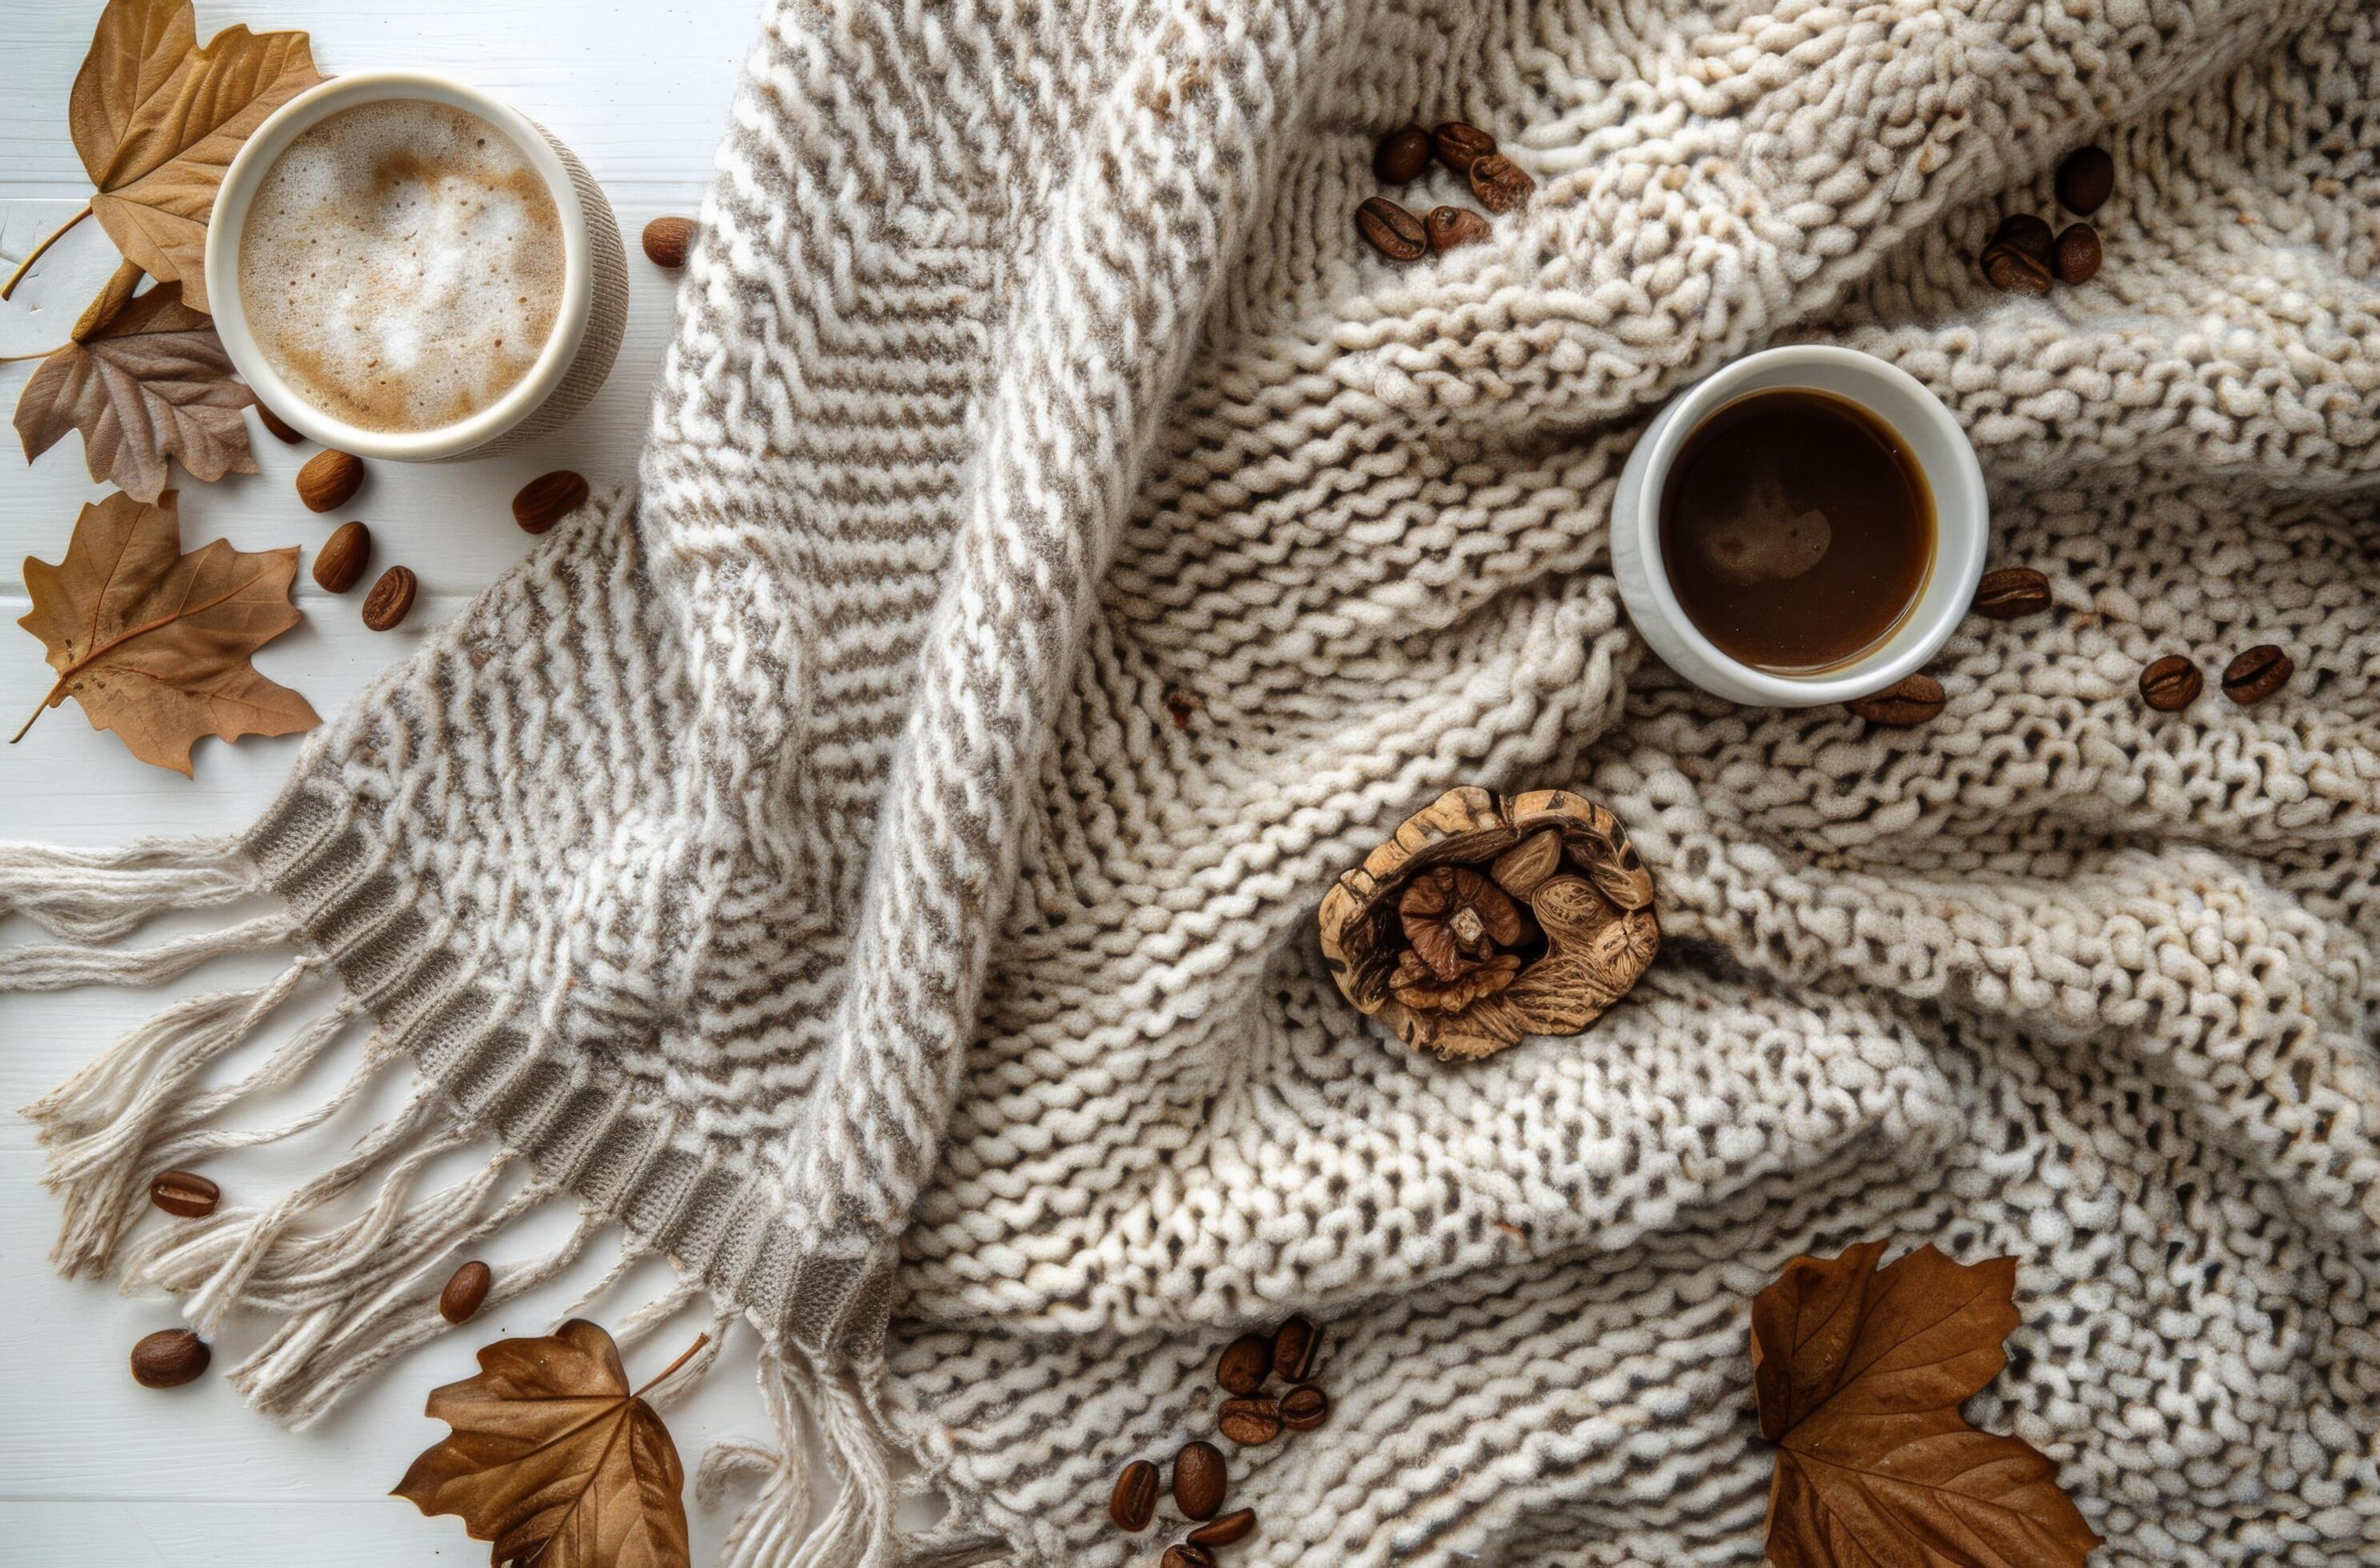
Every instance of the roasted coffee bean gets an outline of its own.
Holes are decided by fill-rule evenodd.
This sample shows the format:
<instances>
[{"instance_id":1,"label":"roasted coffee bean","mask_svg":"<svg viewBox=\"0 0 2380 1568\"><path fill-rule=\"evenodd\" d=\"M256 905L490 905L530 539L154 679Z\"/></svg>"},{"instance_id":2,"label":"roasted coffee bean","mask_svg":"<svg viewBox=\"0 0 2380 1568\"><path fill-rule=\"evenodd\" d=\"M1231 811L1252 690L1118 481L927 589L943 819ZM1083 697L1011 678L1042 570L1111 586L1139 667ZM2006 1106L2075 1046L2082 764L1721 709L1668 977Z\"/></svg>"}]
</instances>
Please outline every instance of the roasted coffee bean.
<instances>
[{"instance_id":1,"label":"roasted coffee bean","mask_svg":"<svg viewBox=\"0 0 2380 1568\"><path fill-rule=\"evenodd\" d=\"M1241 1336L1228 1345L1220 1357L1216 1368L1216 1380L1227 1392L1235 1395L1247 1395L1256 1393L1271 1371L1274 1355L1274 1343L1271 1336L1252 1332Z\"/></svg>"},{"instance_id":2,"label":"roasted coffee bean","mask_svg":"<svg viewBox=\"0 0 2380 1568\"><path fill-rule=\"evenodd\" d=\"M1279 1399L1278 1407L1283 1427L1292 1431L1309 1430L1323 1424L1329 1415L1329 1400L1323 1390L1312 1384L1303 1384L1289 1391Z\"/></svg>"},{"instance_id":3,"label":"roasted coffee bean","mask_svg":"<svg viewBox=\"0 0 2380 1568\"><path fill-rule=\"evenodd\" d=\"M2046 261L2052 258L2055 244L2053 230L2046 220L2030 213L2016 213L2006 217L1992 237L1991 243L2010 245Z\"/></svg>"},{"instance_id":4,"label":"roasted coffee bean","mask_svg":"<svg viewBox=\"0 0 2380 1568\"><path fill-rule=\"evenodd\" d=\"M1419 259L1427 249L1427 235L1421 220L1400 205L1385 198L1376 197L1366 200L1357 209L1356 225L1363 237L1382 254L1401 262Z\"/></svg>"},{"instance_id":5,"label":"roasted coffee bean","mask_svg":"<svg viewBox=\"0 0 2380 1568\"><path fill-rule=\"evenodd\" d=\"M2151 708L2162 711L2175 711L2191 705L2203 692L2203 675L2194 662L2183 655L2162 656L2148 665L2139 678L2139 691L2143 701Z\"/></svg>"},{"instance_id":6,"label":"roasted coffee bean","mask_svg":"<svg viewBox=\"0 0 2380 1568\"><path fill-rule=\"evenodd\" d=\"M1847 708L1869 723L1895 727L1910 727L1928 722L1940 713L1946 704L1946 694L1937 681L1922 674L1912 675L1880 692L1846 703Z\"/></svg>"},{"instance_id":7,"label":"roasted coffee bean","mask_svg":"<svg viewBox=\"0 0 2380 1568\"><path fill-rule=\"evenodd\" d=\"M572 470L557 470L540 476L517 492L511 505L517 526L531 535L540 535L588 500L590 486L582 476Z\"/></svg>"},{"instance_id":8,"label":"roasted coffee bean","mask_svg":"<svg viewBox=\"0 0 2380 1568\"><path fill-rule=\"evenodd\" d=\"M1218 1408L1218 1426L1222 1435L1244 1446L1260 1446L1275 1440L1283 1428L1281 1416L1276 1402L1268 1397L1226 1399Z\"/></svg>"},{"instance_id":9,"label":"roasted coffee bean","mask_svg":"<svg viewBox=\"0 0 2380 1568\"><path fill-rule=\"evenodd\" d=\"M2055 277L2049 261L2018 246L1997 241L1983 251L1981 264L1984 274L1994 286L2005 292L2045 295L2049 292Z\"/></svg>"},{"instance_id":10,"label":"roasted coffee bean","mask_svg":"<svg viewBox=\"0 0 2380 1568\"><path fill-rule=\"evenodd\" d=\"M1186 1542L1168 1547L1160 1561L1160 1568L1216 1568L1217 1561L1213 1553L1205 1547Z\"/></svg>"},{"instance_id":11,"label":"roasted coffee bean","mask_svg":"<svg viewBox=\"0 0 2380 1568\"><path fill-rule=\"evenodd\" d=\"M1425 219L1425 227L1433 249L1442 252L1488 237L1492 228L1485 216L1469 209L1442 205L1431 210Z\"/></svg>"},{"instance_id":12,"label":"roasted coffee bean","mask_svg":"<svg viewBox=\"0 0 2380 1568\"><path fill-rule=\"evenodd\" d=\"M1280 1327L1274 1335L1272 1371L1285 1381L1293 1383L1305 1381L1311 1375L1317 1357L1320 1333L1314 1324L1301 1316L1290 1319Z\"/></svg>"},{"instance_id":13,"label":"roasted coffee bean","mask_svg":"<svg viewBox=\"0 0 2380 1568\"><path fill-rule=\"evenodd\" d=\"M154 1331L137 1342L129 1356L132 1377L144 1387L164 1389L190 1383L203 1374L211 1360L211 1349L194 1331L185 1329Z\"/></svg>"},{"instance_id":14,"label":"roasted coffee bean","mask_svg":"<svg viewBox=\"0 0 2380 1568\"><path fill-rule=\"evenodd\" d=\"M2258 703L2283 687L2294 672L2294 663L2290 656L2276 645L2265 644L2250 648L2233 659L2223 673L2221 689L2234 702L2243 706Z\"/></svg>"},{"instance_id":15,"label":"roasted coffee bean","mask_svg":"<svg viewBox=\"0 0 2380 1568\"><path fill-rule=\"evenodd\" d=\"M1536 189L1534 179L1509 158L1500 153L1491 153L1474 162L1466 174L1474 195L1489 213L1502 213L1526 204Z\"/></svg>"},{"instance_id":16,"label":"roasted coffee bean","mask_svg":"<svg viewBox=\"0 0 2380 1568\"><path fill-rule=\"evenodd\" d=\"M1253 1510L1242 1509L1219 1517L1191 1531L1186 1538L1187 1544L1209 1548L1230 1545L1246 1537L1254 1530L1257 1521Z\"/></svg>"},{"instance_id":17,"label":"roasted coffee bean","mask_svg":"<svg viewBox=\"0 0 2380 1568\"><path fill-rule=\"evenodd\" d=\"M2004 567L1985 573L1980 580L1972 603L1973 612L1994 619L2011 620L2049 610L2052 602L2048 580L2040 571L2023 567Z\"/></svg>"},{"instance_id":18,"label":"roasted coffee bean","mask_svg":"<svg viewBox=\"0 0 2380 1568\"><path fill-rule=\"evenodd\" d=\"M2097 274L2102 266L2102 246L2096 232L2089 225L2078 223L2068 227L2058 236L2054 258L2054 267L2058 280L2069 285L2081 285L2088 282Z\"/></svg>"},{"instance_id":19,"label":"roasted coffee bean","mask_svg":"<svg viewBox=\"0 0 2380 1568\"><path fill-rule=\"evenodd\" d=\"M408 568L398 565L389 568L381 576L368 594L361 612L363 625L375 631L388 631L401 624L412 607L418 585L416 575Z\"/></svg>"},{"instance_id":20,"label":"roasted coffee bean","mask_svg":"<svg viewBox=\"0 0 2380 1568\"><path fill-rule=\"evenodd\" d=\"M1388 133L1377 143L1372 164L1376 176L1385 183L1401 185L1418 177L1427 167L1433 150L1429 133L1417 125L1409 125Z\"/></svg>"},{"instance_id":21,"label":"roasted coffee bean","mask_svg":"<svg viewBox=\"0 0 2380 1568\"><path fill-rule=\"evenodd\" d=\"M1203 1440L1194 1440L1184 1445L1174 1459L1172 1489L1176 1506L1185 1517L1196 1521L1210 1519L1220 1510L1227 1489L1227 1471L1221 1451Z\"/></svg>"},{"instance_id":22,"label":"roasted coffee bean","mask_svg":"<svg viewBox=\"0 0 2380 1568\"><path fill-rule=\"evenodd\" d=\"M1451 121L1439 124L1430 133L1433 151L1446 166L1459 174L1467 174L1477 159L1497 153L1498 145L1494 137L1474 126L1462 122Z\"/></svg>"},{"instance_id":23,"label":"roasted coffee bean","mask_svg":"<svg viewBox=\"0 0 2380 1568\"><path fill-rule=\"evenodd\" d=\"M642 248L649 260L657 266L674 270L684 266L697 234L697 225L692 219L676 214L652 219L644 229L641 237Z\"/></svg>"},{"instance_id":24,"label":"roasted coffee bean","mask_svg":"<svg viewBox=\"0 0 2380 1568\"><path fill-rule=\"evenodd\" d=\"M2055 180L2057 197L2061 206L2082 217L2094 213L2111 195L2116 173L2111 155L2096 146L2083 148L2070 155L2058 168Z\"/></svg>"},{"instance_id":25,"label":"roasted coffee bean","mask_svg":"<svg viewBox=\"0 0 2380 1568\"><path fill-rule=\"evenodd\" d=\"M160 1174L152 1180L150 1194L153 1205L167 1213L185 1218L200 1218L212 1213L217 1207L221 1197L218 1185L205 1176L175 1169Z\"/></svg>"},{"instance_id":26,"label":"roasted coffee bean","mask_svg":"<svg viewBox=\"0 0 2380 1568\"><path fill-rule=\"evenodd\" d=\"M1111 1500L1110 1512L1113 1523L1125 1533L1137 1533L1148 1527L1154 1519L1160 1484L1160 1473L1157 1465L1146 1460L1135 1460L1127 1465L1118 1477Z\"/></svg>"},{"instance_id":27,"label":"roasted coffee bean","mask_svg":"<svg viewBox=\"0 0 2380 1568\"><path fill-rule=\"evenodd\" d=\"M459 1266L442 1291L438 1305L441 1315L451 1324L461 1324L476 1315L485 1299L492 1283L492 1271L484 1262L472 1260Z\"/></svg>"}]
</instances>

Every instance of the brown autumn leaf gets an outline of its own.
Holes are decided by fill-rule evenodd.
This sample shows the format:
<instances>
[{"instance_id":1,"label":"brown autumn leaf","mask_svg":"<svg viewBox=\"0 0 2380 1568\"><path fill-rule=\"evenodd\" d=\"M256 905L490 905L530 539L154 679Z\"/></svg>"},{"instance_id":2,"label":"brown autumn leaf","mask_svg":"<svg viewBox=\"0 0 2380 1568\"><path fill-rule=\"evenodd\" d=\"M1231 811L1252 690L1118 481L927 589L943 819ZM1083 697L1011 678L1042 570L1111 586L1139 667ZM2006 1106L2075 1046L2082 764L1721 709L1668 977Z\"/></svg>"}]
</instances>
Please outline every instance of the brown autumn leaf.
<instances>
[{"instance_id":1,"label":"brown autumn leaf","mask_svg":"<svg viewBox=\"0 0 2380 1568\"><path fill-rule=\"evenodd\" d=\"M136 296L142 271L128 261L79 320L67 344L45 358L21 391L13 421L30 462L74 429L83 432L87 468L94 480L115 483L141 502L155 502L168 479L168 456L176 456L196 479L212 482L228 472L257 472L241 411L256 400L239 380L209 317L183 303L179 284L164 283Z\"/></svg>"},{"instance_id":2,"label":"brown autumn leaf","mask_svg":"<svg viewBox=\"0 0 2380 1568\"><path fill-rule=\"evenodd\" d=\"M549 1337L500 1341L479 1350L480 1374L431 1391L425 1414L449 1423L453 1433L419 1456L393 1494L411 1501L426 1514L456 1513L472 1538L492 1542L491 1564L532 1561L540 1568L683 1568L690 1561L682 1465L664 1424L638 1391L631 1392L613 1340L597 1324L574 1319ZM706 1335L662 1377L701 1348Z\"/></svg>"},{"instance_id":3,"label":"brown autumn leaf","mask_svg":"<svg viewBox=\"0 0 2380 1568\"><path fill-rule=\"evenodd\" d=\"M32 609L18 623L43 641L58 678L26 727L71 695L95 727L115 730L139 760L191 775L190 748L203 735L283 735L310 729L320 721L305 698L259 674L249 662L252 652L302 618L288 600L299 553L295 547L261 553L239 552L221 539L192 553L181 552L176 492L168 491L151 505L121 493L82 508L63 561L55 565L28 556L23 572Z\"/></svg>"},{"instance_id":4,"label":"brown autumn leaf","mask_svg":"<svg viewBox=\"0 0 2380 1568\"><path fill-rule=\"evenodd\" d=\"M2064 1568L2083 1563L2099 1540L2058 1484L2053 1462L2021 1440L1976 1431L1965 1423L1959 1407L2005 1367L2002 1341L2021 1321L2013 1304L2015 1260L2007 1257L1963 1267L1927 1245L1877 1271L1883 1243L1862 1243L1834 1259L1798 1257L1754 1300L1751 1356L1761 1433L1779 1446L1768 1513L1767 1557L1779 1568L1867 1568L1886 1562L1913 1568Z\"/></svg>"},{"instance_id":5,"label":"brown autumn leaf","mask_svg":"<svg viewBox=\"0 0 2380 1568\"><path fill-rule=\"evenodd\" d=\"M205 228L222 176L244 140L275 107L323 78L311 60L309 36L300 30L252 34L244 25L227 28L200 48L191 0L109 0L70 93L70 137L96 189L89 209L128 259L159 280L180 282L190 309L208 310L203 268Z\"/></svg>"}]
</instances>

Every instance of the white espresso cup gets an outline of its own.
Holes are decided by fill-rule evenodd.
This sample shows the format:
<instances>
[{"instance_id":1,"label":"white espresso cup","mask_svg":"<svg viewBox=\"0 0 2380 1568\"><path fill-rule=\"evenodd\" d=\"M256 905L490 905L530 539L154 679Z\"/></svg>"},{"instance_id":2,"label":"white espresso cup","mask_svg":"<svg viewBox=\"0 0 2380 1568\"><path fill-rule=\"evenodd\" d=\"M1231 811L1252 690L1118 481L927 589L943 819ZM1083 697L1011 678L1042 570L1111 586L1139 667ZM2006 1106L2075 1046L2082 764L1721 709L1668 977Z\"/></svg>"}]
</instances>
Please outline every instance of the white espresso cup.
<instances>
[{"instance_id":1,"label":"white espresso cup","mask_svg":"<svg viewBox=\"0 0 2380 1568\"><path fill-rule=\"evenodd\" d=\"M402 461L434 461L491 456L558 430L595 395L611 369L625 330L628 292L626 261L616 221L607 201L579 160L540 127L488 93L444 76L411 70L381 70L336 77L297 95L268 117L241 147L223 179L208 225L204 267L216 330L236 368L268 408L314 441L364 456ZM560 298L549 336L527 372L491 404L451 424L422 430L387 431L362 428L316 407L276 372L251 332L240 296L240 248L251 201L276 160L305 131L344 110L387 100L422 101L461 109L492 125L514 143L555 203L564 251Z\"/></svg>"},{"instance_id":2,"label":"white espresso cup","mask_svg":"<svg viewBox=\"0 0 2380 1568\"><path fill-rule=\"evenodd\" d=\"M1771 708L1816 706L1873 695L1917 671L1937 651L1968 612L1984 567L1989 535L1988 501L1979 463L1962 430L1937 397L1900 368L1854 349L1815 345L1779 347L1746 356L1680 394L1658 415L1625 464L1610 517L1613 568L1623 601L1640 634L1663 662L1698 687L1741 704ZM1897 434L1916 463L1934 502L1935 539L1931 562L1913 602L1881 642L1843 664L1810 674L1773 672L1744 663L1723 651L1696 628L1677 598L1663 560L1661 514L1671 467L1685 443L1713 414L1748 395L1783 389L1811 390L1854 403Z\"/></svg>"}]
</instances>

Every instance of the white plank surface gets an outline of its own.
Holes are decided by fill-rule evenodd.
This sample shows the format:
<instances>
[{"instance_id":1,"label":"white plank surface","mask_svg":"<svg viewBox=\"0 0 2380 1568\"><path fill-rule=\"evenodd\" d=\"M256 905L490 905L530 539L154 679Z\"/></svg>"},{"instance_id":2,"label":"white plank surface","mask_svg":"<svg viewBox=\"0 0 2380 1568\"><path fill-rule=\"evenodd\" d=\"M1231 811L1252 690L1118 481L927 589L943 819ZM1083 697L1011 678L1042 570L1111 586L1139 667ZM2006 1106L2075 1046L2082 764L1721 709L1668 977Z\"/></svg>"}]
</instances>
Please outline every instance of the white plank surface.
<instances>
[{"instance_id":1,"label":"white plank surface","mask_svg":"<svg viewBox=\"0 0 2380 1568\"><path fill-rule=\"evenodd\" d=\"M483 1560L454 1518L427 1519L385 1492L443 1428L420 1415L428 1389L472 1371L471 1347L501 1332L536 1333L608 1260L586 1258L565 1281L415 1354L317 1428L294 1435L248 1410L219 1377L168 1393L139 1390L125 1368L135 1338L178 1320L164 1300L123 1300L110 1284L61 1282L43 1261L57 1222L29 1124L0 1112L0 1365L7 1368L9 1417L0 1423L0 1562L135 1568L298 1562L356 1568ZM306 29L326 72L403 65L451 70L510 101L572 145L604 187L630 237L655 214L695 210L758 8L741 0L257 0L244 6L200 0L200 37L231 23ZM359 591L334 599L300 572L297 599L307 621L263 651L258 664L332 714L529 547L507 512L517 485L549 468L572 467L599 480L632 473L670 315L672 280L633 254L635 294L626 343L599 403L569 431L518 457L432 468L379 464L349 513L371 525L377 566L402 561L419 574L422 599L400 632L376 636L358 624ZM139 763L70 704L43 716L20 745L0 748L0 836L104 845L150 833L231 832L250 820L285 774L297 740L200 743L195 783ZM82 201L87 184L66 133L65 105L101 0L8 0L0 6L0 271ZM57 558L80 504L104 492L88 480L77 436L26 468L9 439L0 461L0 712L11 732L49 686L38 642L13 624L26 610L21 557ZM0 1002L0 1108L38 1096L161 1003L159 993L89 990ZM286 447L258 432L261 474L199 486L177 475L186 544L225 536L244 549L302 545L306 566L328 528L297 504L290 480L310 447ZM115 262L99 226L87 222L53 250L0 315L0 357L53 347ZM668 1415L689 1473L710 1440L764 1430L750 1379L740 1370L714 1378ZM373 1118L368 1106L306 1137L219 1172L235 1197L276 1192L310 1173ZM659 1369L698 1330L690 1320L670 1325L627 1356L631 1375ZM565 1216L552 1211L491 1251L500 1260L562 1234ZM254 980L261 963L212 966L164 995ZM709 1561L733 1510L694 1511L697 1562ZM218 1343L218 1369L261 1338L261 1324L237 1323ZM0 367L0 407L12 407L30 365ZM327 1091L342 1066L300 1087L293 1109ZM0 952L37 934L19 922L0 925ZM609 1319L638 1299L633 1289L594 1309Z\"/></svg>"}]
</instances>

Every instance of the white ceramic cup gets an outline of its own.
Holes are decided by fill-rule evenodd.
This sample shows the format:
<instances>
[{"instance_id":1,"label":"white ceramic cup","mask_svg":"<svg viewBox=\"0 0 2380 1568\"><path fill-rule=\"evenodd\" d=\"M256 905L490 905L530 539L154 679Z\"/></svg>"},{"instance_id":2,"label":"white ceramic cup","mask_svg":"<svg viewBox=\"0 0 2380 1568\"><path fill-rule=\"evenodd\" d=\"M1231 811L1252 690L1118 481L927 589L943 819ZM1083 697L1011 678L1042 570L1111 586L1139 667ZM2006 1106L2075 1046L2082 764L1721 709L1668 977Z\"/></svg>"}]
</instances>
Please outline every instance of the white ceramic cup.
<instances>
[{"instance_id":1,"label":"white ceramic cup","mask_svg":"<svg viewBox=\"0 0 2380 1568\"><path fill-rule=\"evenodd\" d=\"M625 327L627 290L625 262L615 217L581 163L540 126L489 94L444 76L411 70L381 70L336 77L297 95L269 116L241 147L223 179L208 225L204 265L215 327L235 366L265 406L312 440L363 456L395 460L431 461L489 456L555 429L582 407L608 375ZM277 374L261 352L245 318L239 292L239 248L250 203L264 176L292 141L309 128L340 111L391 99L425 101L460 108L491 123L512 140L544 183L559 216L565 250L562 293L551 335L527 374L493 403L455 424L424 431L372 431L355 426L311 405Z\"/></svg>"},{"instance_id":2,"label":"white ceramic cup","mask_svg":"<svg viewBox=\"0 0 2380 1568\"><path fill-rule=\"evenodd\" d=\"M1624 467L1613 507L1611 541L1614 573L1631 617L1653 651L1675 672L1715 695L1755 707L1802 707L1843 701L1878 692L1923 667L1967 614L1985 561L1989 529L1988 502L1980 466L1961 428L1936 395L1900 368L1854 349L1815 345L1773 348L1741 359L1681 394L1655 419ZM1752 393L1788 388L1815 390L1856 403L1899 434L1916 461L1935 503L1936 540L1932 562L1914 603L1887 639L1848 663L1808 675L1756 669L1722 651L1694 626L1677 599L1662 560L1660 510L1670 468L1684 443L1713 413Z\"/></svg>"}]
</instances>

